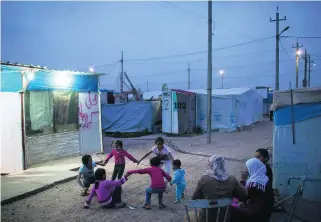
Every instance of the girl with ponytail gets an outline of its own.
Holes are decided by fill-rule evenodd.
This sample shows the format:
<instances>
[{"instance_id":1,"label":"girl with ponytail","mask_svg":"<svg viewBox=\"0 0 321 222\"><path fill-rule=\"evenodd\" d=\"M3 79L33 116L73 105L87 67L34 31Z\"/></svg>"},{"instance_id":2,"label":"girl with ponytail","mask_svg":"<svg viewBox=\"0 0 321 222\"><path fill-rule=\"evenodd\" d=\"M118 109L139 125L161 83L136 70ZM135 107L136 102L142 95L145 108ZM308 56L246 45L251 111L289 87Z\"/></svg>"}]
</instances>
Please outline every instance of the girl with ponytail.
<instances>
[{"instance_id":1,"label":"girl with ponytail","mask_svg":"<svg viewBox=\"0 0 321 222\"><path fill-rule=\"evenodd\" d=\"M100 168L95 171L95 181L94 185L91 190L90 194L87 200L84 205L85 208L89 208L92 199L95 194L102 208L111 208L124 206L124 205L121 200L121 185L125 183L127 181L127 177L126 176L119 180L113 180L115 181L107 180L106 179L106 173L105 169Z\"/></svg>"}]
</instances>

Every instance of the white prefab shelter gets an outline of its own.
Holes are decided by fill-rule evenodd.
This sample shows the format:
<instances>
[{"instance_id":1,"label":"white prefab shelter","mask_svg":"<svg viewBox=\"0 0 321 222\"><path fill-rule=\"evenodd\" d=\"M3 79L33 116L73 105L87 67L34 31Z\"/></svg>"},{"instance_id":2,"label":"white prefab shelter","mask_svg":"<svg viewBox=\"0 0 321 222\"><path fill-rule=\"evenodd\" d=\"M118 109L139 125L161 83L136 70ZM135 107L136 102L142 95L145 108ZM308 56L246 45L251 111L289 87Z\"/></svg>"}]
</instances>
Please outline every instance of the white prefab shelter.
<instances>
[{"instance_id":1,"label":"white prefab shelter","mask_svg":"<svg viewBox=\"0 0 321 222\"><path fill-rule=\"evenodd\" d=\"M248 88L233 88L229 89L212 89L212 130L218 130L228 132L234 131L241 127L248 126L263 119L263 101L261 97L254 89ZM200 127L203 131L207 131L207 92L203 89L198 90L191 90L192 92L197 93L196 106L196 111L197 119L196 123L197 127Z\"/></svg>"},{"instance_id":2,"label":"white prefab shelter","mask_svg":"<svg viewBox=\"0 0 321 222\"><path fill-rule=\"evenodd\" d=\"M272 165L274 177L273 184L274 188L278 189L281 196L287 196L295 194L299 180L293 180L289 185L287 180L291 177L305 177L305 189L302 198L308 200L321 202L321 161L320 157L321 153L321 88L310 88L308 89L299 89L283 91L275 91L273 97L273 102L271 108L274 113L273 155L273 165Z\"/></svg>"}]
</instances>

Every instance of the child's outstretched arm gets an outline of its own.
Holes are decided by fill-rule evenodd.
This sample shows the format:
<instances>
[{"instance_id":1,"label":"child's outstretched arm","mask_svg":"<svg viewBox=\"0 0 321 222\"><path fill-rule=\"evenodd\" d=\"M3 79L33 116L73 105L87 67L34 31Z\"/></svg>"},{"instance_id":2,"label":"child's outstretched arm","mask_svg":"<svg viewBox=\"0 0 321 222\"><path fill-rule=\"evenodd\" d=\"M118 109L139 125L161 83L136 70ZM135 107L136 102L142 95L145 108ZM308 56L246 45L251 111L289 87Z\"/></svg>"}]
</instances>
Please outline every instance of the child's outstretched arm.
<instances>
[{"instance_id":1,"label":"child's outstretched arm","mask_svg":"<svg viewBox=\"0 0 321 222\"><path fill-rule=\"evenodd\" d=\"M173 180L172 179L170 175L168 175L164 170L163 172L163 176L169 181Z\"/></svg>"},{"instance_id":2,"label":"child's outstretched arm","mask_svg":"<svg viewBox=\"0 0 321 222\"><path fill-rule=\"evenodd\" d=\"M149 172L150 172L148 168L143 169L135 170L128 171L126 175L128 176L132 174L149 174Z\"/></svg>"},{"instance_id":3,"label":"child's outstretched arm","mask_svg":"<svg viewBox=\"0 0 321 222\"><path fill-rule=\"evenodd\" d=\"M112 151L106 158L104 162L104 164L107 164L110 159L114 156L113 151Z\"/></svg>"},{"instance_id":4,"label":"child's outstretched arm","mask_svg":"<svg viewBox=\"0 0 321 222\"><path fill-rule=\"evenodd\" d=\"M125 156L129 159L135 163L139 163L137 159L136 159L126 151L125 152Z\"/></svg>"},{"instance_id":5,"label":"child's outstretched arm","mask_svg":"<svg viewBox=\"0 0 321 222\"><path fill-rule=\"evenodd\" d=\"M152 154L152 151L150 151L144 155L138 162L137 164L139 165L141 161L145 159L147 157Z\"/></svg>"},{"instance_id":6,"label":"child's outstretched arm","mask_svg":"<svg viewBox=\"0 0 321 222\"><path fill-rule=\"evenodd\" d=\"M81 178L82 174L80 171L77 177L77 182L83 189L84 187L84 186L82 182L81 183Z\"/></svg>"},{"instance_id":7,"label":"child's outstretched arm","mask_svg":"<svg viewBox=\"0 0 321 222\"><path fill-rule=\"evenodd\" d=\"M84 208L89 208L90 204L92 199L95 194L95 189L96 188L92 187L90 194L88 197L88 198L84 205Z\"/></svg>"},{"instance_id":8,"label":"child's outstretched arm","mask_svg":"<svg viewBox=\"0 0 321 222\"><path fill-rule=\"evenodd\" d=\"M173 178L173 180L169 183L172 185L177 183L179 179L179 175L178 172L174 171Z\"/></svg>"}]
</instances>

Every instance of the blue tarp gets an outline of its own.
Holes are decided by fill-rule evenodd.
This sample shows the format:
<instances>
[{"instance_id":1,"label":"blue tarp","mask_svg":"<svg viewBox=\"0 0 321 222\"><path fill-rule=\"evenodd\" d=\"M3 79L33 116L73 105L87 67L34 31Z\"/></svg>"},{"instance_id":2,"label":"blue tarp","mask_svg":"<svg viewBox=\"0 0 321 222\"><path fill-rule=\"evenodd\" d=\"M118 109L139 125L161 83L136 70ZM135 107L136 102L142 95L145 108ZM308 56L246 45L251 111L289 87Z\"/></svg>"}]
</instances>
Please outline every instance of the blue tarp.
<instances>
[{"instance_id":1,"label":"blue tarp","mask_svg":"<svg viewBox=\"0 0 321 222\"><path fill-rule=\"evenodd\" d=\"M152 104L148 102L128 102L130 103L118 104L103 104L101 109L102 115L102 128L104 132L123 132L121 133L130 132L141 132L147 130L148 132L152 132L153 122L153 111Z\"/></svg>"},{"instance_id":2,"label":"blue tarp","mask_svg":"<svg viewBox=\"0 0 321 222\"><path fill-rule=\"evenodd\" d=\"M30 80L28 85L27 90L37 91L42 90L59 90L82 91L91 91L98 92L98 77L99 76L85 73L73 72L69 74L71 80L69 85L64 87L57 85L56 80L56 75L62 71L50 70L39 70L34 73L34 79ZM24 77L21 72L25 67L5 65L1 65L1 70L0 77L1 83L0 92L18 92L23 90L22 81Z\"/></svg>"},{"instance_id":3,"label":"blue tarp","mask_svg":"<svg viewBox=\"0 0 321 222\"><path fill-rule=\"evenodd\" d=\"M311 103L309 104L298 104L293 106L294 118L294 122L298 122L311 118L313 118L317 116L321 116L321 103ZM274 113L274 124L277 126L282 126L292 124L292 115L291 106L287 106L276 110Z\"/></svg>"},{"instance_id":4,"label":"blue tarp","mask_svg":"<svg viewBox=\"0 0 321 222\"><path fill-rule=\"evenodd\" d=\"M31 81L30 82L27 89L32 91L43 90L60 90L81 91L90 91L97 92L98 90L98 76L88 75L71 75L71 84L68 86L63 87L59 86L56 85L55 80L55 73L46 72L42 71L38 71L35 76L35 78Z\"/></svg>"}]
</instances>

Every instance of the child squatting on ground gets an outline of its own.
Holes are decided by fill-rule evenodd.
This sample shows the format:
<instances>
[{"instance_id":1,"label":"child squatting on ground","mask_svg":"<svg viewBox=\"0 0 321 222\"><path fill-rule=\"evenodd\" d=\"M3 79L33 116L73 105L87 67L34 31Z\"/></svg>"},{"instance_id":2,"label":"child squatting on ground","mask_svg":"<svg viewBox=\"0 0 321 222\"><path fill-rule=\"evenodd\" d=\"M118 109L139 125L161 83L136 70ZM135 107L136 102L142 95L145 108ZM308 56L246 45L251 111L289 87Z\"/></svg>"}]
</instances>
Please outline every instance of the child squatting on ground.
<instances>
[{"instance_id":1,"label":"child squatting on ground","mask_svg":"<svg viewBox=\"0 0 321 222\"><path fill-rule=\"evenodd\" d=\"M115 180L116 178L121 179L123 175L125 168L125 162L126 164L125 157L126 157L135 163L138 163L138 161L125 150L123 149L123 145L122 141L118 140L117 140L113 142L114 148L111 153L107 156L104 162L104 164L107 164L109 160L110 160L113 156L115 161L114 170L112 176L112 180Z\"/></svg>"},{"instance_id":2,"label":"child squatting on ground","mask_svg":"<svg viewBox=\"0 0 321 222\"><path fill-rule=\"evenodd\" d=\"M104 166L104 164L96 163L93 160L92 162L92 157L89 155L84 155L82 158L82 165L79 170L79 173L77 178L77 182L83 189L82 193L81 194L82 196L86 196L88 194L88 190L91 184L93 184L95 181L94 168L98 165Z\"/></svg>"},{"instance_id":3,"label":"child squatting on ground","mask_svg":"<svg viewBox=\"0 0 321 222\"><path fill-rule=\"evenodd\" d=\"M146 189L146 199L145 204L143 207L144 209L149 210L151 209L151 197L152 193L158 193L159 208L162 209L166 207L163 203L162 198L163 200L163 195L165 191L166 187L164 179L165 178L169 181L171 181L171 176L166 173L159 167L161 163L161 161L159 157L154 157L150 159L150 163L151 167L143 169L128 171L126 175L127 177L131 175L132 174L148 174L151 178L151 183L150 187Z\"/></svg>"},{"instance_id":4,"label":"child squatting on ground","mask_svg":"<svg viewBox=\"0 0 321 222\"><path fill-rule=\"evenodd\" d=\"M125 183L128 179L125 177L119 180L112 181L108 180L106 180L106 172L104 169L100 168L95 171L95 177L96 179L95 184L92 188L89 196L87 200L84 205L84 208L89 208L92 199L94 195L96 195L101 207L105 208L124 207L125 205L121 200L121 185Z\"/></svg>"},{"instance_id":5,"label":"child squatting on ground","mask_svg":"<svg viewBox=\"0 0 321 222\"><path fill-rule=\"evenodd\" d=\"M184 198L184 193L186 186L185 176L185 172L182 168L181 170L181 161L178 159L177 159L173 161L173 171L174 171L173 175L173 179L170 183L171 185L176 184L176 200L174 203L176 204L181 203L181 199Z\"/></svg>"}]
</instances>

